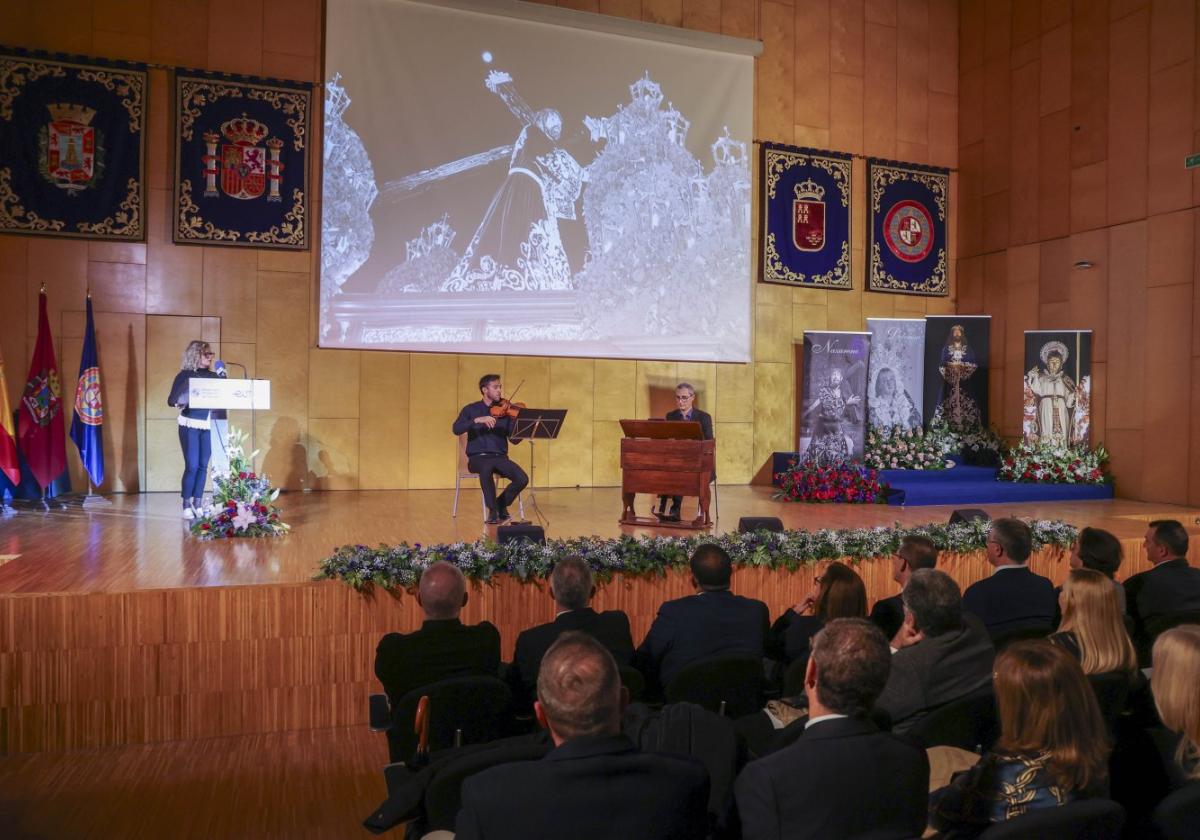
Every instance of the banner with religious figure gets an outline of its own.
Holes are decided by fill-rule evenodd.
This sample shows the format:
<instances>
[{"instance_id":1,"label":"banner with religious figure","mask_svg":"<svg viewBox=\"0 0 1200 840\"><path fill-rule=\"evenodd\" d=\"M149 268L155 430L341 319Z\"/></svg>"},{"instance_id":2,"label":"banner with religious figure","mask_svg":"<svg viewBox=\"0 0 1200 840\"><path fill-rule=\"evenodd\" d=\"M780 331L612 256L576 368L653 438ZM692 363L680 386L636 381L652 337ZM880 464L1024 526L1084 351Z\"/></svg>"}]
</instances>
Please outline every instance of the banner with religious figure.
<instances>
[{"instance_id":1,"label":"banner with religious figure","mask_svg":"<svg viewBox=\"0 0 1200 840\"><path fill-rule=\"evenodd\" d=\"M57 56L0 47L0 232L128 241L145 240L145 211L144 176L147 73L145 64Z\"/></svg>"},{"instance_id":2,"label":"banner with religious figure","mask_svg":"<svg viewBox=\"0 0 1200 840\"><path fill-rule=\"evenodd\" d=\"M869 424L873 427L883 429L898 427L909 429L921 428L923 421L923 397L925 320L919 319L868 318L867 325L871 338L867 400Z\"/></svg>"},{"instance_id":3,"label":"banner with religious figure","mask_svg":"<svg viewBox=\"0 0 1200 840\"><path fill-rule=\"evenodd\" d=\"M926 422L943 421L958 429L986 428L988 424L988 373L990 328L991 316L953 315L951 316L926 316L924 400Z\"/></svg>"},{"instance_id":4,"label":"banner with religious figure","mask_svg":"<svg viewBox=\"0 0 1200 840\"><path fill-rule=\"evenodd\" d=\"M867 289L871 291L946 297L949 293L947 221L948 217L949 170L873 159L868 160L868 188L869 192Z\"/></svg>"},{"instance_id":5,"label":"banner with religious figure","mask_svg":"<svg viewBox=\"0 0 1200 840\"><path fill-rule=\"evenodd\" d=\"M263 248L299 250L308 249L310 105L312 84L181 70L175 78L175 122L176 130L173 240L177 243L236 245Z\"/></svg>"},{"instance_id":6,"label":"banner with religious figure","mask_svg":"<svg viewBox=\"0 0 1200 840\"><path fill-rule=\"evenodd\" d=\"M800 418L798 450L801 462L829 468L863 460L865 442L867 373L871 336L864 332L805 332L803 346L802 413Z\"/></svg>"},{"instance_id":7,"label":"banner with religious figure","mask_svg":"<svg viewBox=\"0 0 1200 840\"><path fill-rule=\"evenodd\" d=\"M761 250L760 277L761 281L827 289L851 289L851 239L852 163L850 155L764 143L762 147L763 243Z\"/></svg>"},{"instance_id":8,"label":"banner with religious figure","mask_svg":"<svg viewBox=\"0 0 1200 840\"><path fill-rule=\"evenodd\" d=\"M1022 430L1024 441L1031 443L1051 443L1061 445L1088 445L1090 433L1092 387L1091 368L1091 348L1092 332L1088 330L1025 331L1025 363L1023 369L1023 413Z\"/></svg>"}]
</instances>

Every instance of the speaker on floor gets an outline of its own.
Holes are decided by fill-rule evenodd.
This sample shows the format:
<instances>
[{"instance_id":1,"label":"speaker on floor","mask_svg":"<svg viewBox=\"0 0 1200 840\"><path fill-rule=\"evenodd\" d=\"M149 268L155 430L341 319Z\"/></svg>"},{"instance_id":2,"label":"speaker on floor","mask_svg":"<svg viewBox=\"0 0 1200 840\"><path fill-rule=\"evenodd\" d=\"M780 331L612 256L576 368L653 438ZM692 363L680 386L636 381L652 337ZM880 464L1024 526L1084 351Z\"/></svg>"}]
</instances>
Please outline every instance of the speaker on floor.
<instances>
[{"instance_id":1,"label":"speaker on floor","mask_svg":"<svg viewBox=\"0 0 1200 840\"><path fill-rule=\"evenodd\" d=\"M738 533L745 533L760 530L764 530L772 532L783 532L784 528L781 519L777 517L740 517L738 525Z\"/></svg>"},{"instance_id":2,"label":"speaker on floor","mask_svg":"<svg viewBox=\"0 0 1200 840\"><path fill-rule=\"evenodd\" d=\"M988 522L992 519L983 509L971 508L955 509L951 515L949 521L950 525L980 521Z\"/></svg>"},{"instance_id":3,"label":"speaker on floor","mask_svg":"<svg viewBox=\"0 0 1200 840\"><path fill-rule=\"evenodd\" d=\"M517 524L501 525L498 529L498 542L502 544L507 542L525 539L542 544L546 543L544 529L539 525L528 523Z\"/></svg>"}]
</instances>

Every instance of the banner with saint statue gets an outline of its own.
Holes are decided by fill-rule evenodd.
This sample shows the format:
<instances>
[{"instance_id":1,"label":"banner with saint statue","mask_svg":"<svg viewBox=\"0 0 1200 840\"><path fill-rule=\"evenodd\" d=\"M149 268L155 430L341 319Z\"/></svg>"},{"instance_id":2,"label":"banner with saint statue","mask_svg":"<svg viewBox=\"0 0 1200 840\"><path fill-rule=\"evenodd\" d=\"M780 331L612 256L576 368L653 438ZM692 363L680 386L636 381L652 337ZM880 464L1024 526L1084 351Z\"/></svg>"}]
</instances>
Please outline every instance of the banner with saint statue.
<instances>
[{"instance_id":1,"label":"banner with saint statue","mask_svg":"<svg viewBox=\"0 0 1200 840\"><path fill-rule=\"evenodd\" d=\"M48 55L0 47L0 232L142 242L145 238L145 194L144 171L148 76L145 64Z\"/></svg>"},{"instance_id":2,"label":"banner with saint statue","mask_svg":"<svg viewBox=\"0 0 1200 840\"><path fill-rule=\"evenodd\" d=\"M216 244L275 249L301 250L308 249L310 106L312 83L240 77L194 71L176 73L174 97L176 130L173 241L185 244Z\"/></svg>"},{"instance_id":3,"label":"banner with saint statue","mask_svg":"<svg viewBox=\"0 0 1200 840\"><path fill-rule=\"evenodd\" d=\"M1090 433L1092 384L1091 369L1091 353L1092 331L1088 330L1025 331L1025 359L1023 379L1023 439L1029 443L1047 443L1059 445L1088 445Z\"/></svg>"},{"instance_id":4,"label":"banner with saint statue","mask_svg":"<svg viewBox=\"0 0 1200 840\"><path fill-rule=\"evenodd\" d=\"M802 411L800 419L798 449L800 462L832 467L863 460L865 442L867 373L871 341L870 332L805 332L803 347Z\"/></svg>"},{"instance_id":5,"label":"banner with saint statue","mask_svg":"<svg viewBox=\"0 0 1200 840\"><path fill-rule=\"evenodd\" d=\"M818 288L851 289L851 237L852 163L850 155L767 143L762 143L762 239L760 277L761 281Z\"/></svg>"},{"instance_id":6,"label":"banner with saint statue","mask_svg":"<svg viewBox=\"0 0 1200 840\"><path fill-rule=\"evenodd\" d=\"M867 400L869 425L881 429L901 428L918 430L923 424L923 396L925 323L924 319L867 318L867 326L871 336Z\"/></svg>"},{"instance_id":7,"label":"banner with saint statue","mask_svg":"<svg viewBox=\"0 0 1200 840\"><path fill-rule=\"evenodd\" d=\"M957 429L980 429L988 427L988 379L989 345L991 316L953 315L951 316L926 316L924 391L924 415L927 423L942 421Z\"/></svg>"},{"instance_id":8,"label":"banner with saint statue","mask_svg":"<svg viewBox=\"0 0 1200 840\"><path fill-rule=\"evenodd\" d=\"M947 169L899 163L871 158L867 164L869 201L867 258L867 288L871 291L946 297L949 293L947 221L948 217L949 173Z\"/></svg>"}]
</instances>

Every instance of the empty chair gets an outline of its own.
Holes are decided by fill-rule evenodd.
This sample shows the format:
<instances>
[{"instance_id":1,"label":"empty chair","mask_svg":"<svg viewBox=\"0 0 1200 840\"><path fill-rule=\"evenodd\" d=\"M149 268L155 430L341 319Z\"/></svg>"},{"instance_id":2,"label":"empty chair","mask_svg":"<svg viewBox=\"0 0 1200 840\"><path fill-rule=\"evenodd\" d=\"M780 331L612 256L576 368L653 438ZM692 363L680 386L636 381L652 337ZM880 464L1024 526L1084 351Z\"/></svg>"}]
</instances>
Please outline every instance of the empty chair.
<instances>
[{"instance_id":1,"label":"empty chair","mask_svg":"<svg viewBox=\"0 0 1200 840\"><path fill-rule=\"evenodd\" d=\"M999 729L994 691L990 685L970 694L932 710L908 732L910 737L927 748L938 746L951 746L971 751L987 750L998 737Z\"/></svg>"},{"instance_id":2,"label":"empty chair","mask_svg":"<svg viewBox=\"0 0 1200 840\"><path fill-rule=\"evenodd\" d=\"M1169 795L1155 808L1152 819L1153 825L1163 840L1192 840L1200 836L1200 780L1190 783Z\"/></svg>"},{"instance_id":3,"label":"empty chair","mask_svg":"<svg viewBox=\"0 0 1200 840\"><path fill-rule=\"evenodd\" d=\"M494 677L470 676L445 680L407 692L392 708L391 725L387 731L391 761L408 761L418 746L413 724L419 700L424 696L429 697L429 750L443 749L460 744L480 743L506 736L510 727L512 700L511 690L504 682Z\"/></svg>"},{"instance_id":4,"label":"empty chair","mask_svg":"<svg viewBox=\"0 0 1200 840\"><path fill-rule=\"evenodd\" d=\"M681 669L665 687L664 694L667 703L692 702L709 710L719 712L735 718L761 709L764 703L765 679L762 662L759 658L750 656L721 656L698 661Z\"/></svg>"},{"instance_id":5,"label":"empty chair","mask_svg":"<svg viewBox=\"0 0 1200 840\"><path fill-rule=\"evenodd\" d=\"M979 835L980 840L1063 840L1068 837L1077 840L1119 840L1125 817L1124 811L1120 804L1111 800L1098 798L1073 801L1057 807L1036 809L1023 815L992 826Z\"/></svg>"}]
</instances>

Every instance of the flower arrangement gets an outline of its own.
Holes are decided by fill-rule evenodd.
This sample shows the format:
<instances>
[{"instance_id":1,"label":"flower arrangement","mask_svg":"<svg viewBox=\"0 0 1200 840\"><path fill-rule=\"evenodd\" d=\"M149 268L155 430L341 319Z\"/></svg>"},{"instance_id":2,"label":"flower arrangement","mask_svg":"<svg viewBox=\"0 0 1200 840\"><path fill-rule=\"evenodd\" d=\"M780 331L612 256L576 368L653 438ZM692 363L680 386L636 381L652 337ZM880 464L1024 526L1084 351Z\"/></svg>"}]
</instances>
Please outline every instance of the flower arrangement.
<instances>
[{"instance_id":1,"label":"flower arrangement","mask_svg":"<svg viewBox=\"0 0 1200 840\"><path fill-rule=\"evenodd\" d=\"M789 463L789 469L775 476L781 489L774 494L774 498L792 501L858 503L873 503L883 501L887 485L879 481L877 470L846 463L835 467L822 467L810 462L799 463L794 460Z\"/></svg>"},{"instance_id":2,"label":"flower arrangement","mask_svg":"<svg viewBox=\"0 0 1200 840\"><path fill-rule=\"evenodd\" d=\"M940 418L931 421L926 437L931 439L946 453L959 453L966 463L981 465L999 465L1004 448L1004 444L1000 437L992 428L973 424L956 424Z\"/></svg>"},{"instance_id":3,"label":"flower arrangement","mask_svg":"<svg viewBox=\"0 0 1200 840\"><path fill-rule=\"evenodd\" d=\"M1104 465L1109 459L1109 455L1102 445L1090 450L1084 445L1070 446L1045 442L1034 443L1023 441L1008 451L1004 458L998 476L998 480L1013 482L1042 483L1105 484L1109 480L1104 472Z\"/></svg>"},{"instance_id":4,"label":"flower arrangement","mask_svg":"<svg viewBox=\"0 0 1200 840\"><path fill-rule=\"evenodd\" d=\"M864 462L866 466L877 470L890 469L917 470L942 470L946 468L946 438L927 433L920 427L910 429L899 426L885 428L870 426L867 432Z\"/></svg>"},{"instance_id":5,"label":"flower arrangement","mask_svg":"<svg viewBox=\"0 0 1200 840\"><path fill-rule=\"evenodd\" d=\"M211 512L193 522L190 533L201 539L244 537L281 536L290 530L289 526L281 521L279 508L273 504L280 492L279 488L272 488L268 477L256 473L252 467L253 458L257 456L257 450L248 457L244 453L245 433L231 426L226 449L229 459L229 470L227 474L213 476L214 488Z\"/></svg>"},{"instance_id":6,"label":"flower arrangement","mask_svg":"<svg viewBox=\"0 0 1200 840\"><path fill-rule=\"evenodd\" d=\"M824 561L848 558L855 562L891 556L898 548L902 537L913 534L929 537L940 550L959 554L984 550L989 523L975 521L952 525L930 524L905 529L899 526L834 530L730 533L715 537L704 535L681 537L654 536L609 538L591 537L547 541L543 545L522 539L501 545L489 540L433 545L348 545L337 548L322 563L314 579L339 579L359 591L378 586L387 589L406 589L415 586L423 569L440 560L457 566L469 579L485 581L504 573L527 583L547 578L557 560L566 556L580 556L594 571L598 579L606 582L619 574L628 577L664 576L669 569L686 569L691 554L701 543L716 543L727 551L735 565L790 571ZM1031 520L1034 550L1048 546L1069 547L1076 539L1077 529L1058 520Z\"/></svg>"}]
</instances>

